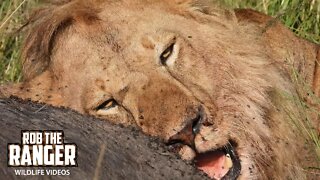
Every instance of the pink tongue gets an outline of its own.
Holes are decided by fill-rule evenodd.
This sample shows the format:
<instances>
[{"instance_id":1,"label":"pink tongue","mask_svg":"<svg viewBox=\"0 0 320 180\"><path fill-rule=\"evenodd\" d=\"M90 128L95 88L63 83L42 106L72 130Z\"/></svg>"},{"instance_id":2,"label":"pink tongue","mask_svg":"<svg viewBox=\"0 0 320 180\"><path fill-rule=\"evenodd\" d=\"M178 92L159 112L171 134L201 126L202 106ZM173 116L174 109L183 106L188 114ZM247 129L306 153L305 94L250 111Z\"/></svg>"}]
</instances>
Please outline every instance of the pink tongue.
<instances>
[{"instance_id":1,"label":"pink tongue","mask_svg":"<svg viewBox=\"0 0 320 180\"><path fill-rule=\"evenodd\" d=\"M226 175L229 170L228 168L224 167L225 165L226 157L224 153L220 151L216 151L218 152L211 152L203 154L198 155L195 160L196 160L196 165L199 169L203 171L211 178L220 179L224 176Z\"/></svg>"}]
</instances>

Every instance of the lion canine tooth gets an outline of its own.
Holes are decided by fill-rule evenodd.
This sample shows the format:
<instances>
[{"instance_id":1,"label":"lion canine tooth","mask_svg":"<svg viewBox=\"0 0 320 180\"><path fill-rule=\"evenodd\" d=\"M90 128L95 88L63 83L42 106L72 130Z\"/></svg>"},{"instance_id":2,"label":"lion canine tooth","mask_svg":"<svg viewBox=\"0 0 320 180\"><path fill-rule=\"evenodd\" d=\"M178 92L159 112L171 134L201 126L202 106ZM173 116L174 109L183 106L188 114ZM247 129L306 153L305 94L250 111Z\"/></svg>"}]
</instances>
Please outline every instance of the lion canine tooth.
<instances>
[{"instance_id":1,"label":"lion canine tooth","mask_svg":"<svg viewBox=\"0 0 320 180\"><path fill-rule=\"evenodd\" d=\"M232 168L233 164L231 157L229 154L226 154L226 159L225 160L224 167L228 169Z\"/></svg>"}]
</instances>

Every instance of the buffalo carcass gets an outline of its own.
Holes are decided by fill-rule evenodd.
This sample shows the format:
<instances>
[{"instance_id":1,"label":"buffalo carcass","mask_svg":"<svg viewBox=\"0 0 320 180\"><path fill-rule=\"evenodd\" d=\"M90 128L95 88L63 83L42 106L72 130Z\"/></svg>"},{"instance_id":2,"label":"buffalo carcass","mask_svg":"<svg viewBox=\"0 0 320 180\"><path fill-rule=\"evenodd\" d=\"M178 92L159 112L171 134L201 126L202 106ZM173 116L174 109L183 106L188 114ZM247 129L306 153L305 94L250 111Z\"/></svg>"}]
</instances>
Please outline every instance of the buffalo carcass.
<instances>
[{"instance_id":1,"label":"buffalo carcass","mask_svg":"<svg viewBox=\"0 0 320 180\"><path fill-rule=\"evenodd\" d=\"M51 107L47 105L12 98L10 99L0 99L0 175L1 179L101 179L206 179L207 177L195 169L192 165L185 162L173 154L167 151L166 146L162 145L161 142L145 135L133 128L127 128L112 124L108 122L91 117L81 115L71 110L60 108ZM65 142L77 144L78 154L77 159L78 167L59 168L55 167L8 167L7 150L8 143L21 143L21 130L64 130ZM48 170L61 169L70 171L70 176L19 176L15 175L15 170L32 170L41 169Z\"/></svg>"}]
</instances>

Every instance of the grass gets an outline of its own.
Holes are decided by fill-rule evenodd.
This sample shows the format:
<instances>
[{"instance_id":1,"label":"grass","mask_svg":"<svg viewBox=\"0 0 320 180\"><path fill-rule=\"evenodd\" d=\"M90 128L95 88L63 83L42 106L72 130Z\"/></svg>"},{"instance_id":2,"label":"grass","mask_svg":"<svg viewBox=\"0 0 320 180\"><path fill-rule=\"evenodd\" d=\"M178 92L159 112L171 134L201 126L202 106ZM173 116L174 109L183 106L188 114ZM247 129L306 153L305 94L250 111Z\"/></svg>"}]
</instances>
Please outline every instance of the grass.
<instances>
[{"instance_id":1,"label":"grass","mask_svg":"<svg viewBox=\"0 0 320 180\"><path fill-rule=\"evenodd\" d=\"M235 8L251 8L280 19L283 23L299 36L307 39L313 42L320 44L320 0L222 0L226 5Z\"/></svg>"},{"instance_id":2,"label":"grass","mask_svg":"<svg viewBox=\"0 0 320 180\"><path fill-rule=\"evenodd\" d=\"M20 52L20 47L22 40L21 34L15 32L21 27L23 23L29 15L27 10L35 6L38 2L38 0L1 0L0 5L0 84L8 82L15 82L20 81L22 77L21 74L21 65L19 60Z\"/></svg>"}]
</instances>

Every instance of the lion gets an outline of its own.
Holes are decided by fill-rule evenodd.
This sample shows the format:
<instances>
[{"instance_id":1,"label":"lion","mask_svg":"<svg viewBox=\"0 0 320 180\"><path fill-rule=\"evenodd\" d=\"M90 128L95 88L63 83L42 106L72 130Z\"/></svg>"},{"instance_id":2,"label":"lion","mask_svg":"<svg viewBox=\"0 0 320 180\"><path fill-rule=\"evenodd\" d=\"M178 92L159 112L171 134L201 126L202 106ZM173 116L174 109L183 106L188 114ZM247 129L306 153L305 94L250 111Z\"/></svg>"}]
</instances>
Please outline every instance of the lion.
<instances>
[{"instance_id":1,"label":"lion","mask_svg":"<svg viewBox=\"0 0 320 180\"><path fill-rule=\"evenodd\" d=\"M293 121L294 117L304 118L301 108L290 97L302 97L311 104L314 99L305 94L300 93L299 85L291 74L294 69L311 89L312 95L320 97L319 45L298 38L275 19L251 10L230 10L208 0L135 0L125 1L103 0L69 0L58 1L35 12L28 22L29 29L22 52L24 82L0 87L4 97L13 96L70 108L84 114L89 114L119 124L138 127L146 134L159 137L175 152L188 161L193 161L198 168L214 179L305 179L313 177L306 168L310 166L317 166L316 156L308 141Z\"/></svg>"}]
</instances>

